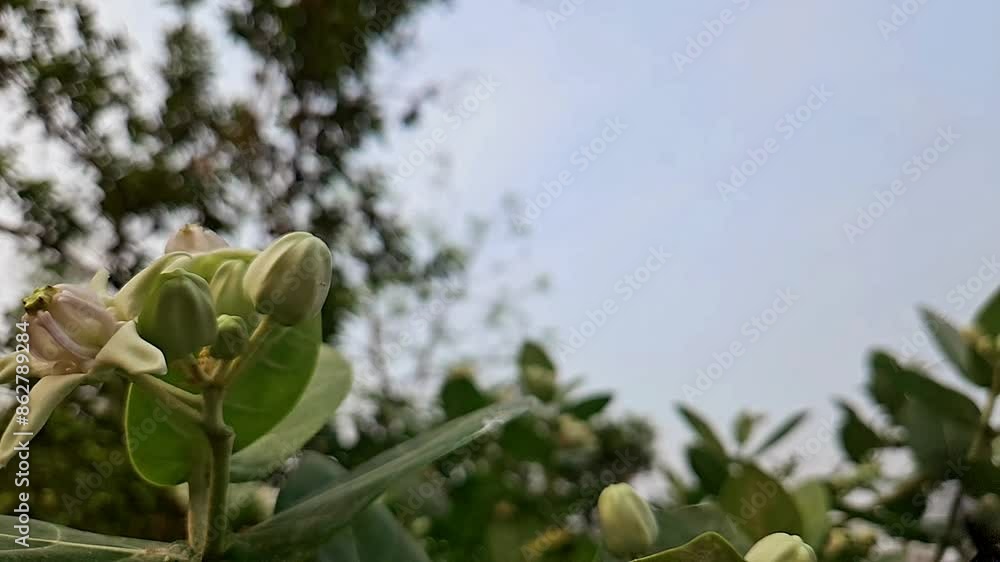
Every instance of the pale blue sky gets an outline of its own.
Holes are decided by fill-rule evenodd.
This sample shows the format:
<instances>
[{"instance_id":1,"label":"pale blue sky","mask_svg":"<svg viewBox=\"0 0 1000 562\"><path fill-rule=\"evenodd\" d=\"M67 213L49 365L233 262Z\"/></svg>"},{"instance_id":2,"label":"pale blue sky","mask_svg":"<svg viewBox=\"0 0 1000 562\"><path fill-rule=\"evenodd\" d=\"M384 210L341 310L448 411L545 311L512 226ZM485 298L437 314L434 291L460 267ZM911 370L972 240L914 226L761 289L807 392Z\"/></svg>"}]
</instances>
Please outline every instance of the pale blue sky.
<instances>
[{"instance_id":1,"label":"pale blue sky","mask_svg":"<svg viewBox=\"0 0 1000 562\"><path fill-rule=\"evenodd\" d=\"M456 0L452 7L431 9L414 26L416 46L401 60L382 63L378 78L389 100L431 82L445 85L443 108L477 105L467 116L433 110L415 132L392 135L368 154L396 171L422 141L436 160L447 155L447 196L428 187L441 170L426 163L397 183L410 213L449 219L497 208L504 193L513 192L522 206L539 199L543 184L568 171L574 178L534 221L525 270L550 272L554 285L545 305L533 311L539 324L564 340L609 298L617 311L566 362L566 371L587 373L590 388L616 388L624 406L656 418L671 457L681 430L672 406L714 358L737 341L745 352L694 404L727 424L738 407L748 406L777 416L802 407L818 408L812 427L797 436L804 443L832 413L830 395L858 396L865 374L863 359L873 345L901 348L907 339L922 338L914 309L923 302L960 321L970 317L975 303L960 305L948 293L980 273L981 260L1000 252L999 193L995 186L1000 75L1000 4L986 0L957 3L927 0L894 31L884 35L878 20L890 20L895 4L888 0L729 0L645 1L563 0L576 10L554 26L546 10L558 10L558 0ZM744 199L724 201L717 185L754 150L778 148L740 190ZM843 229L898 178L905 189L882 216L852 242ZM627 302L619 284L645 262L651 247L662 247L673 255ZM758 340L742 326L767 310L783 288L798 298ZM599 135L610 118L627 126L584 171L574 151ZM115 1L108 12L141 35L155 29L155 12L137 10L134 1ZM959 137L938 144L949 149L915 181L906 161L925 152L948 127ZM713 20L722 19L710 44L680 71L674 57ZM790 137L779 120L811 100L815 108ZM1000 281L1000 274L996 276L972 298L978 304ZM809 98L814 87L832 93L825 102ZM487 77L495 83L492 91L475 89ZM239 60L226 67L236 76Z\"/></svg>"}]
</instances>

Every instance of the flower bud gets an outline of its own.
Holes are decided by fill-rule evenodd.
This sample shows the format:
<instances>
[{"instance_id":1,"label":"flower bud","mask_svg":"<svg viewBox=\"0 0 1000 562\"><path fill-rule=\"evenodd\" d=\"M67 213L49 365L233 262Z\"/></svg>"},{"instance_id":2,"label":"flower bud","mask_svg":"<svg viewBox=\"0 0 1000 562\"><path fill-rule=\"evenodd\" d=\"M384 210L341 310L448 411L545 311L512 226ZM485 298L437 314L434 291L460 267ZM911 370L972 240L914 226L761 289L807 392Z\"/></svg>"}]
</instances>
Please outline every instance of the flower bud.
<instances>
[{"instance_id":1,"label":"flower bud","mask_svg":"<svg viewBox=\"0 0 1000 562\"><path fill-rule=\"evenodd\" d=\"M115 310L117 319L124 321L135 319L143 308L146 300L158 283L158 279L161 273L181 269L191 262L191 255L181 252L163 255L138 273L121 288L111 299L111 307Z\"/></svg>"},{"instance_id":2,"label":"flower bud","mask_svg":"<svg viewBox=\"0 0 1000 562\"><path fill-rule=\"evenodd\" d=\"M210 349L210 356L220 359L233 359L246 351L249 339L249 331L246 323L241 317L223 314L217 318L217 337Z\"/></svg>"},{"instance_id":3,"label":"flower bud","mask_svg":"<svg viewBox=\"0 0 1000 562\"><path fill-rule=\"evenodd\" d=\"M812 548L798 536L784 533L774 533L763 538L753 545L744 557L747 562L816 562L817 558Z\"/></svg>"},{"instance_id":4,"label":"flower bud","mask_svg":"<svg viewBox=\"0 0 1000 562\"><path fill-rule=\"evenodd\" d=\"M47 286L37 290L23 300L26 313L22 319L28 324L27 330L31 344L31 356L39 362L40 375L78 373L86 372L94 365L94 359L100 350L115 333L120 325L105 305L104 299L87 286L62 284L55 286Z\"/></svg>"},{"instance_id":5,"label":"flower bud","mask_svg":"<svg viewBox=\"0 0 1000 562\"><path fill-rule=\"evenodd\" d=\"M527 393L547 402L553 399L556 393L555 374L552 370L538 366L528 366L522 370L520 378L521 387Z\"/></svg>"},{"instance_id":6,"label":"flower bud","mask_svg":"<svg viewBox=\"0 0 1000 562\"><path fill-rule=\"evenodd\" d=\"M140 336L160 349L168 360L188 356L215 342L217 332L216 317L207 282L200 277L184 270L177 269L160 274L152 291L147 298L137 321Z\"/></svg>"},{"instance_id":7,"label":"flower bud","mask_svg":"<svg viewBox=\"0 0 1000 562\"><path fill-rule=\"evenodd\" d=\"M258 313L271 316L278 323L287 326L293 326L318 314L329 292L332 273L332 256L326 244L311 234L303 232L294 232L281 237L260 253L251 263L244 278L244 290Z\"/></svg>"},{"instance_id":8,"label":"flower bud","mask_svg":"<svg viewBox=\"0 0 1000 562\"><path fill-rule=\"evenodd\" d=\"M202 253L228 247L228 243L216 233L197 224L187 224L173 234L166 244L164 253L168 254L173 252Z\"/></svg>"},{"instance_id":9,"label":"flower bud","mask_svg":"<svg viewBox=\"0 0 1000 562\"><path fill-rule=\"evenodd\" d=\"M565 414L559 416L558 421L558 436L559 444L564 447L574 449L596 449L598 446L598 441L596 436L588 424L571 415Z\"/></svg>"},{"instance_id":10,"label":"flower bud","mask_svg":"<svg viewBox=\"0 0 1000 562\"><path fill-rule=\"evenodd\" d=\"M620 483L608 486L602 492L598 501L598 514L603 538L608 549L613 554L623 557L642 555L651 548L658 534L658 525L649 506L628 483Z\"/></svg>"},{"instance_id":11,"label":"flower bud","mask_svg":"<svg viewBox=\"0 0 1000 562\"><path fill-rule=\"evenodd\" d=\"M238 316L248 320L255 316L254 306L244 291L243 283L247 268L247 264L238 260L231 260L222 264L211 279L210 288L216 314Z\"/></svg>"}]
</instances>

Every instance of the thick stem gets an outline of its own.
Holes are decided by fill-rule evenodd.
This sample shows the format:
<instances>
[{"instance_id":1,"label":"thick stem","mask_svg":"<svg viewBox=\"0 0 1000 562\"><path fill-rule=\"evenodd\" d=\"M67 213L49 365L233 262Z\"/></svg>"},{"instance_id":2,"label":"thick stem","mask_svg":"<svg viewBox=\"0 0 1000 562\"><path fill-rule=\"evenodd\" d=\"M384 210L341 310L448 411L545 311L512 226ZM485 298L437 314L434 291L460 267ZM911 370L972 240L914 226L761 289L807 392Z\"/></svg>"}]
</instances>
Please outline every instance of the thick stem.
<instances>
[{"instance_id":1,"label":"thick stem","mask_svg":"<svg viewBox=\"0 0 1000 562\"><path fill-rule=\"evenodd\" d=\"M224 388L216 386L207 387L204 394L205 408L204 428L211 448L211 473L209 489L208 514L208 534L205 555L209 560L219 556L225 551L228 527L227 500L230 472L230 464L235 433L224 421L223 410Z\"/></svg>"},{"instance_id":2,"label":"thick stem","mask_svg":"<svg viewBox=\"0 0 1000 562\"><path fill-rule=\"evenodd\" d=\"M967 459L971 461L978 460L981 456L989 451L988 439L991 432L991 422L1000 392L1000 365L994 366L991 388L986 405L982 411L977 430L967 455ZM964 494L964 488L960 479L956 495L951 505L944 535L938 544L933 561L938 562L942 560L948 545L948 538L951 534L957 520L962 498Z\"/></svg>"},{"instance_id":3,"label":"thick stem","mask_svg":"<svg viewBox=\"0 0 1000 562\"><path fill-rule=\"evenodd\" d=\"M207 454L196 459L188 481L189 496L187 525L188 543L195 552L203 552L206 546L209 524L209 491L211 480L211 460Z\"/></svg>"}]
</instances>

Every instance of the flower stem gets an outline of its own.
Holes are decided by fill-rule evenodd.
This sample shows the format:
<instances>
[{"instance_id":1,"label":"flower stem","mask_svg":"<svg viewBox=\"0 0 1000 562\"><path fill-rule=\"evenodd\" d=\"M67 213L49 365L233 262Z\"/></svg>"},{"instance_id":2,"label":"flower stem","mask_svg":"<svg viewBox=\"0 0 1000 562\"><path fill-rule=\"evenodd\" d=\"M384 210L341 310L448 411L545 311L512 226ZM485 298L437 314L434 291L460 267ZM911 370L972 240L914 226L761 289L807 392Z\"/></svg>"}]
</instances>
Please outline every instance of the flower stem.
<instances>
[{"instance_id":1,"label":"flower stem","mask_svg":"<svg viewBox=\"0 0 1000 562\"><path fill-rule=\"evenodd\" d=\"M219 556L225 551L228 527L227 500L230 472L230 464L235 433L225 422L223 416L223 403L225 388L217 386L210 386L205 389L204 396L205 404L203 425L211 450L211 474L209 488L208 513L208 534L205 555L208 560Z\"/></svg>"},{"instance_id":2,"label":"flower stem","mask_svg":"<svg viewBox=\"0 0 1000 562\"><path fill-rule=\"evenodd\" d=\"M249 339L246 353L225 364L223 368L215 376L215 384L222 386L228 386L243 373L246 364L251 364L261 355L267 351L273 341L272 337L282 333L283 327L272 321L270 316L263 316L260 322Z\"/></svg>"},{"instance_id":3,"label":"flower stem","mask_svg":"<svg viewBox=\"0 0 1000 562\"><path fill-rule=\"evenodd\" d=\"M144 374L129 376L128 380L160 399L174 412L178 412L190 421L198 422L202 416L197 412L202 406L202 399L198 396L165 382L154 375Z\"/></svg>"}]
</instances>

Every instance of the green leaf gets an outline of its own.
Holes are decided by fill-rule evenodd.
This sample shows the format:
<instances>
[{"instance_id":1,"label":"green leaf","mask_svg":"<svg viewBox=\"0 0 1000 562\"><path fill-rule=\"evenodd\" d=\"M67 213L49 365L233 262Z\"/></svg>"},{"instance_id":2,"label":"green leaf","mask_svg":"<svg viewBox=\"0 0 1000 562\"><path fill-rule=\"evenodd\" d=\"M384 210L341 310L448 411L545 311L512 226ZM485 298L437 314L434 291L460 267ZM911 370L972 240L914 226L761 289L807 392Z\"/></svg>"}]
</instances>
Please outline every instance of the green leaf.
<instances>
[{"instance_id":1,"label":"green leaf","mask_svg":"<svg viewBox=\"0 0 1000 562\"><path fill-rule=\"evenodd\" d=\"M680 403L677 407L681 415L700 437L703 444L725 455L725 448L713 429L709 423L705 420L695 411Z\"/></svg>"},{"instance_id":2,"label":"green leaf","mask_svg":"<svg viewBox=\"0 0 1000 562\"><path fill-rule=\"evenodd\" d=\"M804 411L793 415L772 432L756 450L754 454L759 455L765 452L783 439L794 430L806 419L808 414Z\"/></svg>"},{"instance_id":3,"label":"green leaf","mask_svg":"<svg viewBox=\"0 0 1000 562\"><path fill-rule=\"evenodd\" d=\"M943 317L930 310L924 309L920 311L924 322L935 339L940 350L946 357L969 382L988 389L992 381L992 371L989 363L970 346L962 337L958 329L953 326Z\"/></svg>"},{"instance_id":4,"label":"green leaf","mask_svg":"<svg viewBox=\"0 0 1000 562\"><path fill-rule=\"evenodd\" d=\"M712 495L717 495L728 476L728 459L713 448L702 445L692 445L687 448L688 459L691 469L698 476L703 492Z\"/></svg>"},{"instance_id":5,"label":"green leaf","mask_svg":"<svg viewBox=\"0 0 1000 562\"><path fill-rule=\"evenodd\" d=\"M831 500L829 488L824 482L817 480L812 480L802 484L791 493L796 504L802 520L803 540L816 550L820 550L825 543L826 536L831 526L828 514L831 508Z\"/></svg>"},{"instance_id":6,"label":"green leaf","mask_svg":"<svg viewBox=\"0 0 1000 562\"><path fill-rule=\"evenodd\" d=\"M609 393L604 393L591 396L570 404L565 405L562 409L562 413L571 415L581 420L586 420L602 412L613 399L613 395Z\"/></svg>"},{"instance_id":7,"label":"green leaf","mask_svg":"<svg viewBox=\"0 0 1000 562\"><path fill-rule=\"evenodd\" d=\"M535 401L528 398L495 405L452 421L375 457L350 472L344 479L270 519L239 534L236 548L241 551L250 551L259 557L254 560L285 560L286 553L319 544L333 532L345 525L391 485L431 462L482 436L490 435L502 424L526 411Z\"/></svg>"},{"instance_id":8,"label":"green leaf","mask_svg":"<svg viewBox=\"0 0 1000 562\"><path fill-rule=\"evenodd\" d=\"M995 336L1000 335L1000 289L994 292L977 312L974 321L975 326L981 331L990 335Z\"/></svg>"},{"instance_id":9,"label":"green leaf","mask_svg":"<svg viewBox=\"0 0 1000 562\"><path fill-rule=\"evenodd\" d=\"M321 560L335 560L339 562L363 562L380 560L406 562L429 562L424 552L384 505L374 503L361 512L345 527L336 532L330 540L321 546L316 553ZM339 482L347 476L347 471L333 460L318 453L307 451L301 458L298 466L289 476L276 501L275 512L282 512L299 504L326 488Z\"/></svg>"},{"instance_id":10,"label":"green leaf","mask_svg":"<svg viewBox=\"0 0 1000 562\"><path fill-rule=\"evenodd\" d=\"M478 388L473 381L465 377L449 378L441 388L440 397L443 408L448 419L453 419L487 406L491 402Z\"/></svg>"},{"instance_id":11,"label":"green leaf","mask_svg":"<svg viewBox=\"0 0 1000 562\"><path fill-rule=\"evenodd\" d=\"M758 424L763 420L763 416L746 411L742 411L737 417L734 422L733 431L736 441L740 447L744 446L749 440Z\"/></svg>"},{"instance_id":12,"label":"green leaf","mask_svg":"<svg viewBox=\"0 0 1000 562\"><path fill-rule=\"evenodd\" d=\"M669 510L653 511L658 523L659 533L653 549L660 550L671 549L685 544L707 532L714 532L724 537L739 552L746 552L753 543L730 516L716 505L706 503Z\"/></svg>"},{"instance_id":13,"label":"green leaf","mask_svg":"<svg viewBox=\"0 0 1000 562\"><path fill-rule=\"evenodd\" d=\"M932 408L938 418L955 420L963 424L977 425L980 417L979 409L973 401L962 393L941 384L915 369L903 366L883 354L877 354L875 369L902 397L918 401ZM899 423L898 415L900 409L905 403L898 395L891 398L893 406L890 412Z\"/></svg>"},{"instance_id":14,"label":"green leaf","mask_svg":"<svg viewBox=\"0 0 1000 562\"><path fill-rule=\"evenodd\" d=\"M517 361L519 366L522 371L531 366L540 367L552 371L556 370L555 365L541 345L532 341L525 341L520 350Z\"/></svg>"},{"instance_id":15,"label":"green leaf","mask_svg":"<svg viewBox=\"0 0 1000 562\"><path fill-rule=\"evenodd\" d=\"M837 403L843 411L844 417L840 429L841 442L845 452L852 461L856 463L864 462L871 451L890 445L883 438L864 422L851 406L842 400Z\"/></svg>"},{"instance_id":16,"label":"green leaf","mask_svg":"<svg viewBox=\"0 0 1000 562\"><path fill-rule=\"evenodd\" d=\"M316 369L302 396L291 412L268 433L232 456L231 481L240 482L263 478L275 471L281 464L304 446L333 416L337 408L349 393L353 380L349 363L332 347L324 345L320 347Z\"/></svg>"},{"instance_id":17,"label":"green leaf","mask_svg":"<svg viewBox=\"0 0 1000 562\"><path fill-rule=\"evenodd\" d=\"M976 427L942 416L936 407L917 400L909 400L901 411L900 416L903 425L907 431L907 440L920 466L929 474L937 476L945 476L952 466L960 466L972 442Z\"/></svg>"},{"instance_id":18,"label":"green leaf","mask_svg":"<svg viewBox=\"0 0 1000 562\"><path fill-rule=\"evenodd\" d=\"M971 463L961 475L962 482L964 483L964 490L967 494L978 497L988 494L995 494L1000 488L1000 467L996 466L990 459L982 459Z\"/></svg>"},{"instance_id":19,"label":"green leaf","mask_svg":"<svg viewBox=\"0 0 1000 562\"><path fill-rule=\"evenodd\" d=\"M720 505L749 535L751 539L756 541L771 533L778 532L802 535L802 522L796 503L779 482L752 464L746 463L741 465L739 470L731 474L723 486L718 499Z\"/></svg>"},{"instance_id":20,"label":"green leaf","mask_svg":"<svg viewBox=\"0 0 1000 562\"><path fill-rule=\"evenodd\" d=\"M713 532L709 532L702 535L682 546L640 559L635 562L744 562L743 558L723 536Z\"/></svg>"},{"instance_id":21,"label":"green leaf","mask_svg":"<svg viewBox=\"0 0 1000 562\"><path fill-rule=\"evenodd\" d=\"M192 560L186 546L182 544L172 544L121 537L108 536L81 531L33 519L30 523L28 549L15 542L21 535L14 529L19 523L17 517L0 514L0 559L18 562L108 562L121 560L174 562Z\"/></svg>"},{"instance_id":22,"label":"green leaf","mask_svg":"<svg viewBox=\"0 0 1000 562\"><path fill-rule=\"evenodd\" d=\"M237 432L233 451L239 451L254 442L276 426L292 409L299 400L308 384L316 367L319 350L320 322L318 316L277 335L265 354L252 364L227 391L224 406L225 421ZM133 384L129 391L126 407L125 423L131 461L138 474L153 484L165 486L185 482L204 441L201 431L165 405L159 404L153 394ZM166 382L193 392L199 390L186 382L185 374L173 367L164 378Z\"/></svg>"},{"instance_id":23,"label":"green leaf","mask_svg":"<svg viewBox=\"0 0 1000 562\"><path fill-rule=\"evenodd\" d=\"M69 375L53 375L44 377L38 380L31 389L29 395L27 423L23 424L17 423L17 416L11 419L0 440L0 467L5 466L15 453L19 443L28 441L33 438L35 434L41 430L57 406L86 380L87 374L71 374ZM19 433L28 435L17 435Z\"/></svg>"}]
</instances>

